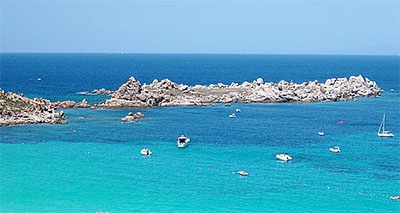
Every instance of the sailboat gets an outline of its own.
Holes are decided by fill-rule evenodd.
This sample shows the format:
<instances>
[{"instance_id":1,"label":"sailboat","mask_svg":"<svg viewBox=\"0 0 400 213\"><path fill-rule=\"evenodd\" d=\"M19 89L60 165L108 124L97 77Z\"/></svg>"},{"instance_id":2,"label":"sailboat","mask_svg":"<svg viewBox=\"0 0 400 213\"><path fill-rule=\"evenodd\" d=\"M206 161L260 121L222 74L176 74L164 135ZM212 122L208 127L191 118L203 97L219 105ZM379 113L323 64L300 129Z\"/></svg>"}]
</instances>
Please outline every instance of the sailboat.
<instances>
[{"instance_id":1,"label":"sailboat","mask_svg":"<svg viewBox=\"0 0 400 213\"><path fill-rule=\"evenodd\" d=\"M385 130L385 120L386 118L384 113L383 118L383 119L380 125L379 129L377 133L377 136L382 137L394 137L394 134L387 130Z\"/></svg>"}]
</instances>

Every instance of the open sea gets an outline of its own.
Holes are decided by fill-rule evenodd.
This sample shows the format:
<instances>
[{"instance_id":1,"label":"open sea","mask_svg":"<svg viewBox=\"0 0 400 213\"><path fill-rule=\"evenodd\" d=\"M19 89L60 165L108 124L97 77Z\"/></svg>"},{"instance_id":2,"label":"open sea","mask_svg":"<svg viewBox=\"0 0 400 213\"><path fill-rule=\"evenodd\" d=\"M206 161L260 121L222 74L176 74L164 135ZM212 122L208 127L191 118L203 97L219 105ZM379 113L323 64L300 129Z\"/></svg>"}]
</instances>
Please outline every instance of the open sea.
<instances>
[{"instance_id":1,"label":"open sea","mask_svg":"<svg viewBox=\"0 0 400 213\"><path fill-rule=\"evenodd\" d=\"M115 90L132 75L143 84L166 78L187 85L237 82L252 81L260 77L266 82L292 81L298 83L317 80L324 83L326 79L362 75L376 82L385 92L379 98L362 98L356 101L325 103L232 104L229 108L217 103L214 107L177 107L103 110L77 109L65 109L68 125L29 125L0 127L0 213L23 212L104 212L115 213L138 212L400 212L400 200L390 200L390 196L400 195L400 56L244 55L170 54L0 54L0 87L4 90L23 94L28 97L42 97L54 101L87 99L90 104L104 100L109 96L82 95L77 92L103 88ZM386 113L386 127L395 134L395 138L379 138L376 134L384 113ZM121 123L120 119L129 113L138 111L149 116L134 123ZM186 149L177 149L176 140L183 133L192 140ZM289 153L294 159L290 162L281 162L275 159L276 153ZM141 156L139 151L148 147L154 154L149 157ZM331 153L329 147L341 146L341 153ZM235 119L227 117L238 108L242 109ZM249 176L238 176L238 170L246 170ZM317 131L324 131L326 136L319 136ZM337 121L346 121L341 126Z\"/></svg>"}]
</instances>

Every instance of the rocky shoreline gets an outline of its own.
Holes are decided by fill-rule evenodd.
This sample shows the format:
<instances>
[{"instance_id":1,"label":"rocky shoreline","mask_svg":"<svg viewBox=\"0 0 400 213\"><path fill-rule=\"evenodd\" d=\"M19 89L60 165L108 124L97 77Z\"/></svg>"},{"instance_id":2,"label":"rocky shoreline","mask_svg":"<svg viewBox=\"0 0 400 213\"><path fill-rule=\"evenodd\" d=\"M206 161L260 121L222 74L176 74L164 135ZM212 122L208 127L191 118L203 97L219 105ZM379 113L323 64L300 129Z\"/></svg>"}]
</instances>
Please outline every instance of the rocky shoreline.
<instances>
[{"instance_id":1,"label":"rocky shoreline","mask_svg":"<svg viewBox=\"0 0 400 213\"><path fill-rule=\"evenodd\" d=\"M6 93L0 88L0 126L16 125L23 124L37 124L41 123L56 124L66 124L64 112L62 111L57 112L50 101L46 99L41 98L37 98L31 99L23 96L23 94L18 94L10 92Z\"/></svg>"},{"instance_id":2,"label":"rocky shoreline","mask_svg":"<svg viewBox=\"0 0 400 213\"><path fill-rule=\"evenodd\" d=\"M28 99L21 94L17 94L10 92L6 93L0 89L0 126L23 124L35 124L40 123L61 124L66 123L63 111L56 112L57 109L74 108L117 108L128 107L133 108L179 106L207 106L217 103L271 103L294 102L327 102L355 100L360 97L377 97L384 91L374 82L360 75L347 78L334 78L328 79L322 84L317 81L306 82L299 84L291 82L281 81L277 83L267 82L260 78L257 79L252 82L234 83L227 85L221 83L204 86L200 85L192 86L178 84L167 79L159 81L156 79L150 84L142 84L133 77L130 77L128 81L119 87L117 91L112 91L104 89L94 90L90 94L104 94L111 95L111 98L103 102L91 106L84 98L81 102L67 101L60 101L51 103L49 100L41 98ZM133 122L145 116L141 114L131 114L121 120L127 122Z\"/></svg>"},{"instance_id":3,"label":"rocky shoreline","mask_svg":"<svg viewBox=\"0 0 400 213\"><path fill-rule=\"evenodd\" d=\"M200 85L192 86L178 84L167 79L161 81L155 80L150 84L142 84L133 77L129 78L128 82L120 86L115 92L111 94L111 98L94 106L108 108L131 107L154 107L177 106L206 106L215 103L270 103L293 102L329 102L355 100L360 97L374 97L379 96L383 91L375 82L360 76L347 78L335 78L327 79L323 84L316 81L305 82L301 84L297 84L292 82L280 81L279 83L267 82L260 78L257 79L252 82L234 83L227 85L221 83L204 86Z\"/></svg>"}]
</instances>

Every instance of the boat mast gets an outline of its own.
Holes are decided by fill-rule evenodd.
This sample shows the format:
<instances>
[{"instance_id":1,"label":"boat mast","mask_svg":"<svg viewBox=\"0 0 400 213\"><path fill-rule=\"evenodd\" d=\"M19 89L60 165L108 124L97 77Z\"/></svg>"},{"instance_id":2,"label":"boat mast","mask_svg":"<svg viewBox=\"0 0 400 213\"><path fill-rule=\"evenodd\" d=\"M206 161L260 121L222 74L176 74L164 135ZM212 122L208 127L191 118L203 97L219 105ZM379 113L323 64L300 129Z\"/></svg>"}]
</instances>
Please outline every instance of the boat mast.
<instances>
[{"instance_id":1,"label":"boat mast","mask_svg":"<svg viewBox=\"0 0 400 213\"><path fill-rule=\"evenodd\" d=\"M382 133L386 130L384 130L385 124L385 112L383 118L383 119L381 123L379 128L378 133Z\"/></svg>"}]
</instances>

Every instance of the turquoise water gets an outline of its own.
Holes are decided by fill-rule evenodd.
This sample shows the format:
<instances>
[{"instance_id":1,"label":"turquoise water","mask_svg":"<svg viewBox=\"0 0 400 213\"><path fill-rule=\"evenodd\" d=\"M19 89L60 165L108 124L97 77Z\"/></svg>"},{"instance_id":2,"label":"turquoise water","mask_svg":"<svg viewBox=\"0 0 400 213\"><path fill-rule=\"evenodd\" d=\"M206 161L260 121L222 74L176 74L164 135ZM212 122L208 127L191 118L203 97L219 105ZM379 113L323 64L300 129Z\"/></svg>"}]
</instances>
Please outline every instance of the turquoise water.
<instances>
[{"instance_id":1,"label":"turquoise water","mask_svg":"<svg viewBox=\"0 0 400 213\"><path fill-rule=\"evenodd\" d=\"M233 104L230 108L218 103L215 107L180 107L106 110L72 109L65 110L69 124L63 125L32 125L0 127L0 212L222 212L400 212L400 201L390 200L389 196L400 195L400 94L397 89L397 70L386 70L393 78L378 78L384 88L395 88L394 92L385 92L381 98L366 98L348 102L301 104L296 103L274 104ZM384 112L387 117L387 127L397 136L393 138L377 138L376 133ZM120 119L130 112L140 111L149 117L135 123L121 123ZM183 133L192 139L186 149L177 149L175 140ZM288 163L276 161L274 155L283 152L291 154L294 160ZM148 147L154 154L150 157L141 156L139 151ZM329 148L337 145L341 147L342 152L337 154L329 152ZM228 117L237 107L243 111L234 119ZM236 173L240 170L245 170L250 174L244 178ZM322 137L317 135L318 130L327 134ZM341 120L345 121L344 126L336 123ZM6 86L12 83L2 82ZM66 95L75 96L66 91Z\"/></svg>"}]
</instances>

